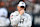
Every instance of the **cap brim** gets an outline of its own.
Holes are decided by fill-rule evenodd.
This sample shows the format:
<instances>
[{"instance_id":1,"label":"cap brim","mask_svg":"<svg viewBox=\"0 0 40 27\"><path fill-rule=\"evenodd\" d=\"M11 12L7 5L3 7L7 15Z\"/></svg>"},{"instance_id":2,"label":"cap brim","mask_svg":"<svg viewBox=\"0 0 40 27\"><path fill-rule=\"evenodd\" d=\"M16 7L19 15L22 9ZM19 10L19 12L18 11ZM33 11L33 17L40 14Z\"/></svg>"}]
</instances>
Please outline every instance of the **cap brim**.
<instances>
[{"instance_id":1,"label":"cap brim","mask_svg":"<svg viewBox=\"0 0 40 27\"><path fill-rule=\"evenodd\" d=\"M24 6L20 6L22 8L26 8Z\"/></svg>"}]
</instances>

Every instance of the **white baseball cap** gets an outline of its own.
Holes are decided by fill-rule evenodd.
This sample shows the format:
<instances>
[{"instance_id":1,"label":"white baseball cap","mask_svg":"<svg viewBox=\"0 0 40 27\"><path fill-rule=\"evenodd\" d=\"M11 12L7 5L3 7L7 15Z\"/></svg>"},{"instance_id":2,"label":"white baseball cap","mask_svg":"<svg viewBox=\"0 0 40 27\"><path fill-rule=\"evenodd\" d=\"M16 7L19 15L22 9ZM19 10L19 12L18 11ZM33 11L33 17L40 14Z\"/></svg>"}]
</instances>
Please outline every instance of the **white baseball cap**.
<instances>
[{"instance_id":1,"label":"white baseball cap","mask_svg":"<svg viewBox=\"0 0 40 27\"><path fill-rule=\"evenodd\" d=\"M1 8L0 11L0 16L2 16L2 15L6 17L7 17L8 13L9 12L5 9L7 8Z\"/></svg>"},{"instance_id":2,"label":"white baseball cap","mask_svg":"<svg viewBox=\"0 0 40 27\"><path fill-rule=\"evenodd\" d=\"M21 7L22 6L26 7L25 6L26 4L22 1L20 1L18 5L19 6Z\"/></svg>"}]
</instances>

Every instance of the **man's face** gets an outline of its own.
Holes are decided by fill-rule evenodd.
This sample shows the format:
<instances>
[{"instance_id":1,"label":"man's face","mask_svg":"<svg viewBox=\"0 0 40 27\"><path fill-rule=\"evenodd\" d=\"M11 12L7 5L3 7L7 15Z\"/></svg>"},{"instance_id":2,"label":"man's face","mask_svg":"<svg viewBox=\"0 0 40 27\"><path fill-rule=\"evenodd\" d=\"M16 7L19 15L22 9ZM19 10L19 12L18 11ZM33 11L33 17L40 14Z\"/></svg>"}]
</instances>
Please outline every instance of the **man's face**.
<instances>
[{"instance_id":1,"label":"man's face","mask_svg":"<svg viewBox=\"0 0 40 27\"><path fill-rule=\"evenodd\" d=\"M17 6L18 11L21 12L19 11L24 10L24 7L23 6L19 7L21 6Z\"/></svg>"}]
</instances>

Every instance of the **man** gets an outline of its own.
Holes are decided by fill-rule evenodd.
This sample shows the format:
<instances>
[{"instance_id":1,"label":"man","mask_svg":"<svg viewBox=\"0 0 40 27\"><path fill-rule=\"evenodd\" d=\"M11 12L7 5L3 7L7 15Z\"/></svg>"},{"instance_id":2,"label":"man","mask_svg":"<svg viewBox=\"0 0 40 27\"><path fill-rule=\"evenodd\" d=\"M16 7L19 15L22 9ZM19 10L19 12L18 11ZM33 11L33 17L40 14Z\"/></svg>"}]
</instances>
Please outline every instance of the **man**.
<instances>
[{"instance_id":1,"label":"man","mask_svg":"<svg viewBox=\"0 0 40 27\"><path fill-rule=\"evenodd\" d=\"M26 5L25 4L22 0L20 3L19 1L19 4L17 6L18 11L16 11L10 14L12 15L10 15L11 25L14 27L16 26L21 27L31 27L32 25L32 19L30 15L25 13L25 11L24 10Z\"/></svg>"},{"instance_id":2,"label":"man","mask_svg":"<svg viewBox=\"0 0 40 27\"><path fill-rule=\"evenodd\" d=\"M4 26L2 27L6 26L5 27L9 25L10 23L9 19L7 18L8 12L6 9L7 8L0 8L0 26Z\"/></svg>"}]
</instances>

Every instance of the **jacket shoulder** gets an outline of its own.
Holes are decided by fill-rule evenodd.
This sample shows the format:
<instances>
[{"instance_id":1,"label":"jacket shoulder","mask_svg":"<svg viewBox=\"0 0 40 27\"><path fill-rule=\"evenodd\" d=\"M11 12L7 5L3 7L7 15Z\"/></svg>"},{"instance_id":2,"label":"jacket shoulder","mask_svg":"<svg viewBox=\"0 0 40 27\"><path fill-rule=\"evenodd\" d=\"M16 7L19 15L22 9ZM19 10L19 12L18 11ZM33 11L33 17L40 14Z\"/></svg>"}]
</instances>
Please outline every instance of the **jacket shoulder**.
<instances>
[{"instance_id":1,"label":"jacket shoulder","mask_svg":"<svg viewBox=\"0 0 40 27\"><path fill-rule=\"evenodd\" d=\"M14 11L16 12L13 12L9 15L17 15L18 11Z\"/></svg>"},{"instance_id":2,"label":"jacket shoulder","mask_svg":"<svg viewBox=\"0 0 40 27\"><path fill-rule=\"evenodd\" d=\"M31 15L26 13L25 14L26 17L31 17Z\"/></svg>"}]
</instances>

